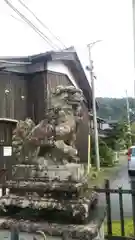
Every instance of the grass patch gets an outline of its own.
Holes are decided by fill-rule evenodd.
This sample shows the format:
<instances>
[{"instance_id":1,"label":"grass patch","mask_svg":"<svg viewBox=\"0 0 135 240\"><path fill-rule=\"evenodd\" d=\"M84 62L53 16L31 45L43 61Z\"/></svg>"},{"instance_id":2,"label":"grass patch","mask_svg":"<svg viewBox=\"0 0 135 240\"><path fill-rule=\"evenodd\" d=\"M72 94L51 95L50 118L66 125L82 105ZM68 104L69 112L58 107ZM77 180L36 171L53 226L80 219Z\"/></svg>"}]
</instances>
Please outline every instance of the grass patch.
<instances>
[{"instance_id":1,"label":"grass patch","mask_svg":"<svg viewBox=\"0 0 135 240\"><path fill-rule=\"evenodd\" d=\"M133 222L132 218L128 219L125 219L125 236L133 236ZM120 221L113 221L112 226L112 231L113 235L117 236L121 236L121 228ZM107 226L105 222L105 226L104 228L106 234L107 232Z\"/></svg>"},{"instance_id":2,"label":"grass patch","mask_svg":"<svg viewBox=\"0 0 135 240\"><path fill-rule=\"evenodd\" d=\"M89 182L90 186L95 186L100 187L104 186L105 179L113 179L111 180L115 179L118 173L121 169L121 165L122 167L124 163L125 165L125 159L126 161L125 157L121 157L119 162L115 165L112 167L101 167L101 168L100 172L97 173L96 169L93 167L91 167L89 177Z\"/></svg>"},{"instance_id":3,"label":"grass patch","mask_svg":"<svg viewBox=\"0 0 135 240\"><path fill-rule=\"evenodd\" d=\"M113 173L116 173L116 168L118 167L102 167L100 170L100 172L97 172L95 168L93 166L90 171L89 179L90 181L90 185L94 186L94 185L99 187L104 185L105 179L107 179L111 177L112 174L113 176Z\"/></svg>"}]
</instances>

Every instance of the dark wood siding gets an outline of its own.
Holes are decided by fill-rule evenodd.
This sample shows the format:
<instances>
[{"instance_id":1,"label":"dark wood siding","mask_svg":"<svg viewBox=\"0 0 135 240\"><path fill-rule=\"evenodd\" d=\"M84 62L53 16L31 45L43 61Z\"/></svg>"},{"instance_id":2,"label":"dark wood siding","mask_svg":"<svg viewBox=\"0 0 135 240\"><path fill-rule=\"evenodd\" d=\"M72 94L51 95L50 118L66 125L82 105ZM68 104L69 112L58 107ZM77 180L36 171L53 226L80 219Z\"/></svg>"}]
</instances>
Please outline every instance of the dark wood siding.
<instances>
[{"instance_id":1,"label":"dark wood siding","mask_svg":"<svg viewBox=\"0 0 135 240\"><path fill-rule=\"evenodd\" d=\"M54 92L55 90L58 85L69 86L67 85L72 85L72 84L68 77L67 76L67 75L55 72L47 71L47 98L48 108L50 107L51 101L51 92Z\"/></svg>"},{"instance_id":2,"label":"dark wood siding","mask_svg":"<svg viewBox=\"0 0 135 240\"><path fill-rule=\"evenodd\" d=\"M26 81L25 76L16 74L8 73L0 73L0 117L10 118L20 120L18 119L23 119L27 116L26 115L27 107L26 109L27 96Z\"/></svg>"},{"instance_id":3,"label":"dark wood siding","mask_svg":"<svg viewBox=\"0 0 135 240\"><path fill-rule=\"evenodd\" d=\"M31 118L37 123L44 118L46 109L46 101L47 97L46 96L47 93L46 88L47 90L46 83L46 72L40 72L38 73L32 74L30 75L27 83L28 93L28 104L27 106L28 114L27 116Z\"/></svg>"},{"instance_id":4,"label":"dark wood siding","mask_svg":"<svg viewBox=\"0 0 135 240\"><path fill-rule=\"evenodd\" d=\"M7 121L0 121L0 145L5 146L11 146L12 144L12 132L16 125L16 123L12 122L14 123Z\"/></svg>"},{"instance_id":5,"label":"dark wood siding","mask_svg":"<svg viewBox=\"0 0 135 240\"><path fill-rule=\"evenodd\" d=\"M18 120L20 119L24 120L27 116L27 76L17 76L13 79L12 83L14 91L14 111L15 113L14 118Z\"/></svg>"},{"instance_id":6,"label":"dark wood siding","mask_svg":"<svg viewBox=\"0 0 135 240\"><path fill-rule=\"evenodd\" d=\"M0 120L0 169L6 168L7 170L6 179L10 179L11 181L12 165L15 160L14 156L12 151L10 156L5 156L4 153L4 148L7 147L11 147L12 150L12 133L12 132L16 125L16 123L14 122L6 121L2 120L1 122ZM0 178L0 183L5 182L5 176L4 176Z\"/></svg>"}]
</instances>

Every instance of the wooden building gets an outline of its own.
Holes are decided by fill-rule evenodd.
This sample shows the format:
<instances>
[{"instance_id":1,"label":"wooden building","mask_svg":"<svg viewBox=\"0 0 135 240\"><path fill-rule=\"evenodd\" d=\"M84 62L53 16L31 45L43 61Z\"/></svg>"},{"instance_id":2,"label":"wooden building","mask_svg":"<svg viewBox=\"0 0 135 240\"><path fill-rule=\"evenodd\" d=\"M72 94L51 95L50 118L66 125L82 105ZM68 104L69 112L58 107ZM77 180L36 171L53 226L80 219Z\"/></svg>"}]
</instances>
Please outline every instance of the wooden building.
<instances>
[{"instance_id":1,"label":"wooden building","mask_svg":"<svg viewBox=\"0 0 135 240\"><path fill-rule=\"evenodd\" d=\"M97 116L97 124L98 136L102 138L105 138L106 136L106 132L104 126L106 126L107 123L106 120ZM93 114L91 113L89 113L90 125L90 131L91 135L94 135L94 125Z\"/></svg>"},{"instance_id":2,"label":"wooden building","mask_svg":"<svg viewBox=\"0 0 135 240\"><path fill-rule=\"evenodd\" d=\"M1 58L0 61L0 118L5 118L17 120L22 119L22 120L28 117L32 118L36 123L43 119L46 111L49 106L51 97L50 94L52 90L54 90L57 85L73 85L82 89L85 99L83 106L84 112L84 118L81 124L79 129L77 141L77 145L79 150L82 161L87 161L88 138L89 126L89 118L88 113L90 110L92 105L91 100L91 89L85 74L78 57L74 49L70 47L70 49L64 51L58 52L49 52L32 56L26 57L17 57Z\"/></svg>"}]
</instances>

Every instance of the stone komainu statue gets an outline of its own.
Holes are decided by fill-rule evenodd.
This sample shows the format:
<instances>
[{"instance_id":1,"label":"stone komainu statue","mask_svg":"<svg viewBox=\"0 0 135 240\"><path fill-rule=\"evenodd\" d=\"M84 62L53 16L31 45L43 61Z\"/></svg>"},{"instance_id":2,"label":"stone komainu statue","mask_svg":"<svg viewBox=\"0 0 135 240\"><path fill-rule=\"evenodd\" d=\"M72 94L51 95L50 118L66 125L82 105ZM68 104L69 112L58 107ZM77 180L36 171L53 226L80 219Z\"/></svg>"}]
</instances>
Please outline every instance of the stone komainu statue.
<instances>
[{"instance_id":1,"label":"stone komainu statue","mask_svg":"<svg viewBox=\"0 0 135 240\"><path fill-rule=\"evenodd\" d=\"M83 98L82 91L72 86L65 87L61 86L58 86L52 96L51 107L47 112L44 119L36 126L31 119L27 119L24 121L19 121L13 135L13 150L16 157L16 162L13 166L12 180L6 181L6 185L10 190L10 192L0 198L0 208L5 211L14 212L24 219L26 213L28 219L32 215L34 219L41 216L48 222L50 216L52 223L56 218L55 228L50 223L44 231L51 234L52 232L65 234L65 230L63 230L63 224L59 225L58 221L62 219L62 224L65 220L69 223L66 225L66 231L70 233L69 226L71 222L82 223L89 221L90 209L96 204L97 198L97 194L91 190L88 186L87 176L85 175L84 166L79 163L79 158L75 144L78 125L82 117L82 104ZM29 228L34 229L33 221ZM79 229L82 233L82 228ZM86 234L84 230L84 237Z\"/></svg>"},{"instance_id":2,"label":"stone komainu statue","mask_svg":"<svg viewBox=\"0 0 135 240\"><path fill-rule=\"evenodd\" d=\"M83 100L83 95L81 90L76 88L72 86L64 87L59 85L56 89L55 93L52 94L51 107L47 112L45 118L39 124L35 126L34 122L30 119L26 119L25 121L19 121L15 130L13 134L13 150L19 162L32 161L37 161L37 157L41 149L44 155L44 158L48 158L48 154L51 155L51 160L58 162L62 161L63 163L72 162L78 162L79 160L78 154L77 150L75 146L77 129L78 124L82 117L82 109L81 104Z\"/></svg>"}]
</instances>

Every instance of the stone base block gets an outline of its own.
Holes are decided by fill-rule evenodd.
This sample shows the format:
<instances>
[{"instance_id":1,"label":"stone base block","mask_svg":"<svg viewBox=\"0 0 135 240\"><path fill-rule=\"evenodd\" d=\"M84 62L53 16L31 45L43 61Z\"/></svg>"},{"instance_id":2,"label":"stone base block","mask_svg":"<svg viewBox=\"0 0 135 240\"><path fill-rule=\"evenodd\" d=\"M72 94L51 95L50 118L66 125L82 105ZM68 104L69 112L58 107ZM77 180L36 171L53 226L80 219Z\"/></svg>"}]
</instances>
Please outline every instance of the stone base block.
<instances>
[{"instance_id":1,"label":"stone base block","mask_svg":"<svg viewBox=\"0 0 135 240\"><path fill-rule=\"evenodd\" d=\"M0 200L0 207L8 211L11 209L16 208L20 209L19 211L31 209L38 211L46 218L46 215L48 220L49 213L52 217L53 220L56 215L56 213L63 216L66 220L66 216L70 221L74 220L78 222L86 222L89 218L91 208L97 203L97 195L95 192L91 192L91 194L89 198L82 198L75 200L62 200L54 199L50 198L50 199L44 197L30 196L19 196L12 194L7 195L2 197Z\"/></svg>"},{"instance_id":2,"label":"stone base block","mask_svg":"<svg viewBox=\"0 0 135 240\"><path fill-rule=\"evenodd\" d=\"M32 195L34 194L32 193L37 193L37 195L44 196L46 195L49 198L56 195L57 198L61 196L61 199L70 198L74 197L74 198L83 196L85 195L86 196L88 192L88 184L89 183L85 182L80 183L63 181L64 182L56 181L49 181L47 182L39 181L39 179L35 179L32 181L33 180L25 181L7 181L3 186L6 188L10 189L11 194L12 193L16 193L14 194L19 195L25 196L28 193ZM68 197L67 195L68 193Z\"/></svg>"},{"instance_id":3,"label":"stone base block","mask_svg":"<svg viewBox=\"0 0 135 240\"><path fill-rule=\"evenodd\" d=\"M20 219L11 218L11 216L0 218L0 228L3 232L4 228L6 230L13 231L13 229L19 232L19 236L21 237L23 233L26 233L25 237L27 240L27 237L31 239L38 239L41 237L38 235L36 235L37 231L41 231L45 234L46 238L47 239L54 240L56 239L61 240L59 239L68 240L78 239L89 240L97 240L95 239L103 240L104 236L103 232L104 232L103 224L105 217L105 207L101 206L102 207L97 207L96 209L92 210L91 217L88 223L88 224L83 225L85 224L78 225L74 224L56 223L51 223L47 221L39 221L36 219L35 221Z\"/></svg>"},{"instance_id":4,"label":"stone base block","mask_svg":"<svg viewBox=\"0 0 135 240\"><path fill-rule=\"evenodd\" d=\"M26 180L30 178L43 178L44 180L48 180L52 181L58 179L56 180L62 181L66 181L64 180L70 181L68 180L79 182L80 180L81 182L84 177L84 166L81 164L71 163L67 163L69 164L61 165L51 165L47 166L39 165L28 165L22 164L18 165L14 165L12 170L14 179L21 179L19 178L26 179Z\"/></svg>"}]
</instances>

